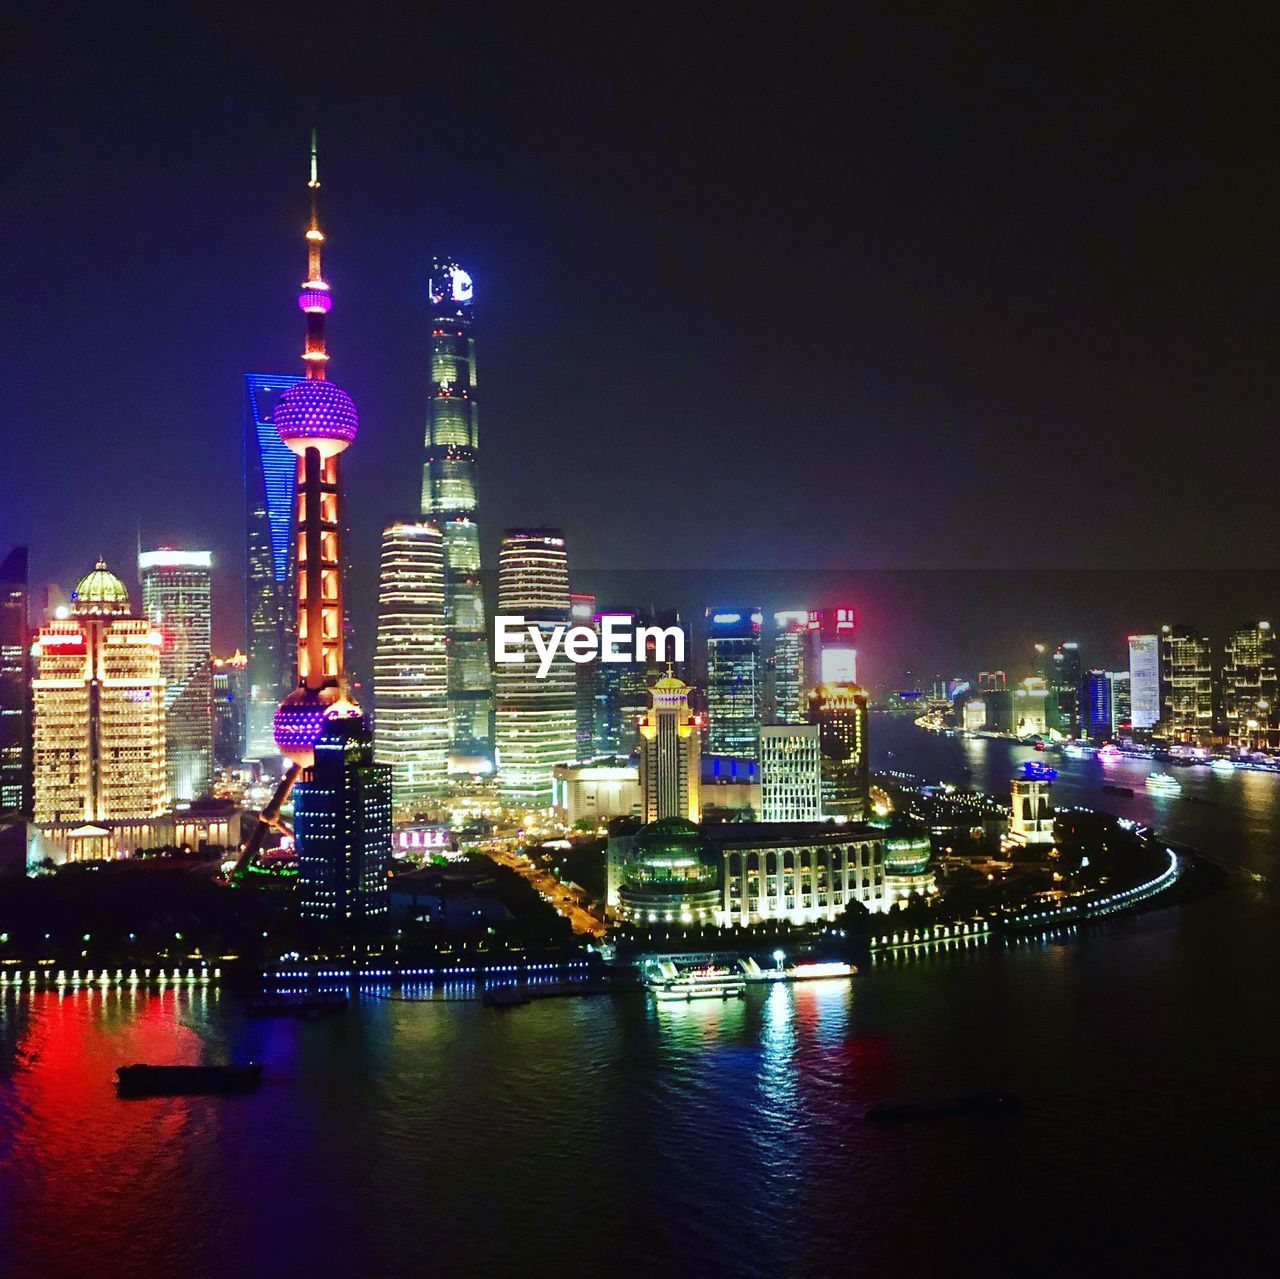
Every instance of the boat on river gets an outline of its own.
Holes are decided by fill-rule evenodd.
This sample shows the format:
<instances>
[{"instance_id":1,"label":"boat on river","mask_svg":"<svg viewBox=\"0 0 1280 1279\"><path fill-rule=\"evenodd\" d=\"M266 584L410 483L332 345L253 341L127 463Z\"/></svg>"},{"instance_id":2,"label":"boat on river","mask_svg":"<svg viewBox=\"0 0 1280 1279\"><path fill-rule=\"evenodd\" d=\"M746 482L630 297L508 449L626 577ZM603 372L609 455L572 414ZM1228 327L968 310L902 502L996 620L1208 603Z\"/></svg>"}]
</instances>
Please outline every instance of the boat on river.
<instances>
[{"instance_id":1,"label":"boat on river","mask_svg":"<svg viewBox=\"0 0 1280 1279\"><path fill-rule=\"evenodd\" d=\"M1175 796L1181 794L1182 788L1181 783L1175 778L1170 775L1161 773L1152 773L1146 779L1145 783L1147 790L1160 795Z\"/></svg>"},{"instance_id":2,"label":"boat on river","mask_svg":"<svg viewBox=\"0 0 1280 1279\"><path fill-rule=\"evenodd\" d=\"M721 999L740 998L745 995L746 980L741 965L711 962L682 967L670 959L657 959L645 963L642 974L646 986L657 1000L686 1002L701 999Z\"/></svg>"},{"instance_id":3,"label":"boat on river","mask_svg":"<svg viewBox=\"0 0 1280 1279\"><path fill-rule=\"evenodd\" d=\"M214 1065L170 1065L136 1064L116 1068L116 1083L119 1095L125 1097L226 1094L243 1093L255 1089L261 1081L263 1066L256 1061L242 1064Z\"/></svg>"}]
</instances>

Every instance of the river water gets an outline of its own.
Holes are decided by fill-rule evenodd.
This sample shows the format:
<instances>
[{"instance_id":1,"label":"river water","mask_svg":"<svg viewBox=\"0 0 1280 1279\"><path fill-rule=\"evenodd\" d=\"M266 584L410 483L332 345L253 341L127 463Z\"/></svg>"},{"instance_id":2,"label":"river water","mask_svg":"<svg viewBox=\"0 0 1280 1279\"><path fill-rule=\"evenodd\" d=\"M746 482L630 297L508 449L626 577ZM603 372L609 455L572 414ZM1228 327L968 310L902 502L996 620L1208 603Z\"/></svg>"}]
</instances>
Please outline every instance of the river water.
<instances>
[{"instance_id":1,"label":"river water","mask_svg":"<svg viewBox=\"0 0 1280 1279\"><path fill-rule=\"evenodd\" d=\"M1057 759L1059 802L1093 803L1162 827L1240 871L1216 895L1059 937L881 962L854 980L757 990L737 1004L656 1007L644 996L546 1001L503 1014L468 1002L413 1002L365 996L342 1017L311 1024L247 1020L232 996L214 991L10 996L0 1006L0 1273L18 1275L740 1275L1094 1273L1126 1267L1180 1272L1208 1257L1231 1273L1250 1272L1269 1222L1280 1137L1274 1102L1277 1035L1276 859L1280 833L1280 776L1181 770L1183 799L1154 799L1141 789L1147 764ZM901 721L873 720L877 764L1002 789L1026 751L1010 744L931 737ZM214 1061L262 1058L268 1078L250 1097L118 1101L109 1082L116 1065L137 1060ZM940 1120L883 1131L862 1121L866 1105L891 1098L942 1098L996 1086L1022 1095L1020 1120ZM1136 787L1133 799L1102 793L1105 779Z\"/></svg>"}]
</instances>

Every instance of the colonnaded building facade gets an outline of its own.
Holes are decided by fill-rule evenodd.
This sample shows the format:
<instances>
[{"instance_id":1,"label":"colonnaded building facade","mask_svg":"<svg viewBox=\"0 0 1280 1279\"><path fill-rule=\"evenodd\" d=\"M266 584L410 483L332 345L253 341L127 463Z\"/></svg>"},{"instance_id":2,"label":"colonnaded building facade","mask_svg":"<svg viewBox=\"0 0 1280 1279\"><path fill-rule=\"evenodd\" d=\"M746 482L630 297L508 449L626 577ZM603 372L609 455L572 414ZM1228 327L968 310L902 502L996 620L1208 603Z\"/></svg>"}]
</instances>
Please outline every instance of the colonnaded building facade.
<instances>
[{"instance_id":1,"label":"colonnaded building facade","mask_svg":"<svg viewBox=\"0 0 1280 1279\"><path fill-rule=\"evenodd\" d=\"M638 924L712 924L721 927L785 920L799 925L834 920L855 901L873 913L885 912L909 896L934 892L934 877L929 868L930 844L927 834L909 824L749 823L697 824L671 816L630 831L619 823L608 844L606 907L611 919Z\"/></svg>"}]
</instances>

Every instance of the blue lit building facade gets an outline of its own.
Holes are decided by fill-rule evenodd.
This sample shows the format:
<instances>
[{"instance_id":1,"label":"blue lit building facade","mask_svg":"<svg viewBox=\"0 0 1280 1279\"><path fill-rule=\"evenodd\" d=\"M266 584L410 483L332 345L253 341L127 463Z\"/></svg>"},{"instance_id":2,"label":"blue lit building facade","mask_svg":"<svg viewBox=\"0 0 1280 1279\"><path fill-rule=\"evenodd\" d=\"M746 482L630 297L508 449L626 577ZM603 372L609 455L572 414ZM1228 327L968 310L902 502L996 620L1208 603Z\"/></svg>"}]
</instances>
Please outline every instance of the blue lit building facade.
<instances>
[{"instance_id":1,"label":"blue lit building facade","mask_svg":"<svg viewBox=\"0 0 1280 1279\"><path fill-rule=\"evenodd\" d=\"M708 717L707 754L753 759L757 756L762 696L761 613L759 609L712 608L707 610L707 709Z\"/></svg>"},{"instance_id":2,"label":"blue lit building facade","mask_svg":"<svg viewBox=\"0 0 1280 1279\"><path fill-rule=\"evenodd\" d=\"M1107 671L1095 669L1085 673L1083 684L1083 735L1091 739L1104 739L1112 733L1114 721L1112 692L1113 688L1112 677Z\"/></svg>"},{"instance_id":3,"label":"blue lit building facade","mask_svg":"<svg viewBox=\"0 0 1280 1279\"><path fill-rule=\"evenodd\" d=\"M431 311L431 388L429 394L421 500L421 516L442 530L445 554L445 615L451 750L460 755L491 755L493 744L493 689L481 578L480 542L476 516L478 502L476 476L478 445L477 371L472 323L473 287L470 275L451 259L435 258L429 288Z\"/></svg>"},{"instance_id":4,"label":"blue lit building facade","mask_svg":"<svg viewBox=\"0 0 1280 1279\"><path fill-rule=\"evenodd\" d=\"M331 715L315 744L314 763L293 790L295 843L297 848L299 909L304 918L349 922L386 917L389 905L388 868L392 826L392 767L374 762L372 742L360 714Z\"/></svg>"},{"instance_id":5,"label":"blue lit building facade","mask_svg":"<svg viewBox=\"0 0 1280 1279\"><path fill-rule=\"evenodd\" d=\"M244 374L243 447L246 509L246 628L247 654L243 757L261 759L277 756L271 725L278 700L292 684L294 663L293 534L297 459L274 428L274 409L283 391L306 379L288 374Z\"/></svg>"}]
</instances>

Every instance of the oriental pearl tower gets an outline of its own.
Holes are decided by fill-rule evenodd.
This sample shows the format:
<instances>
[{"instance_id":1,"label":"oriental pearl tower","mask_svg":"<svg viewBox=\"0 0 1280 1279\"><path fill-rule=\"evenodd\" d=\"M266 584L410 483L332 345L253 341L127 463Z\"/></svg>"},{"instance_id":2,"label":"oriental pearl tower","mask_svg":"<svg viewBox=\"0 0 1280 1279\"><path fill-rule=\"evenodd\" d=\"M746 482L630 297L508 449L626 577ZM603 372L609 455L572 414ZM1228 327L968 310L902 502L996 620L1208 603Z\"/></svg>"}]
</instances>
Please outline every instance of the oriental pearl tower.
<instances>
[{"instance_id":1,"label":"oriental pearl tower","mask_svg":"<svg viewBox=\"0 0 1280 1279\"><path fill-rule=\"evenodd\" d=\"M315 746L329 719L361 717L360 709L348 698L343 665L343 619L338 460L357 435L358 415L350 395L327 379L326 317L332 305L331 290L322 273L321 256L325 237L319 226L316 132L312 130L310 160L310 220L306 235L309 271L297 301L307 320L303 357L306 379L284 391L275 408L274 423L283 443L297 456L295 534L297 635L295 688L280 702L274 717L274 740L290 765L239 859L233 877L250 868L268 828L290 833L279 815L295 783L315 762Z\"/></svg>"}]
</instances>

